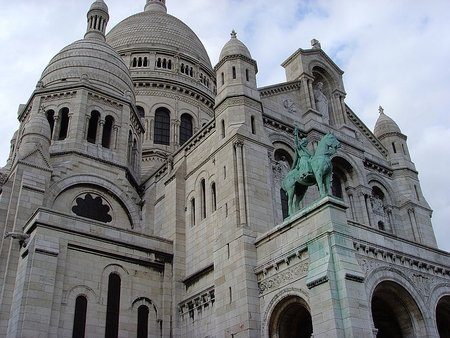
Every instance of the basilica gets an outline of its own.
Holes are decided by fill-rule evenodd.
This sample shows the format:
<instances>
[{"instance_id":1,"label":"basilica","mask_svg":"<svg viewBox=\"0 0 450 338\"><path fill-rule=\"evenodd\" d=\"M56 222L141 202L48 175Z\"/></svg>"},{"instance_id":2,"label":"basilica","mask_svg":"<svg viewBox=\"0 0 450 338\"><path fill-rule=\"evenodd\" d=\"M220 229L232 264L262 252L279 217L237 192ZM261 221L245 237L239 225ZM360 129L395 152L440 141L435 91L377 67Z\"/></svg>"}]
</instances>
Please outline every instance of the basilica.
<instances>
[{"instance_id":1,"label":"basilica","mask_svg":"<svg viewBox=\"0 0 450 338\"><path fill-rule=\"evenodd\" d=\"M234 30L214 66L199 38L186 24L168 13L165 0L142 0L143 11L125 19L106 33L110 10L104 0L96 0L87 11L87 34L62 49L49 61L27 102L18 107L19 127L12 139L8 162L0 171L0 337L44 337L63 338L102 337L282 338L299 337L450 337L450 254L438 248L431 222L432 211L422 192L418 174L409 152L406 136L381 106L374 130L370 130L347 104L342 70L322 49L320 42L314 38L307 47L292 46L292 56L282 62L287 81L264 87L257 87L258 64ZM285 177L299 165L299 148L308 156L319 152L325 135L333 134L340 145L330 158L332 170L329 194L322 195L315 185L306 190L297 183L290 197L282 186ZM290 200L303 197L294 211Z\"/></svg>"}]
</instances>

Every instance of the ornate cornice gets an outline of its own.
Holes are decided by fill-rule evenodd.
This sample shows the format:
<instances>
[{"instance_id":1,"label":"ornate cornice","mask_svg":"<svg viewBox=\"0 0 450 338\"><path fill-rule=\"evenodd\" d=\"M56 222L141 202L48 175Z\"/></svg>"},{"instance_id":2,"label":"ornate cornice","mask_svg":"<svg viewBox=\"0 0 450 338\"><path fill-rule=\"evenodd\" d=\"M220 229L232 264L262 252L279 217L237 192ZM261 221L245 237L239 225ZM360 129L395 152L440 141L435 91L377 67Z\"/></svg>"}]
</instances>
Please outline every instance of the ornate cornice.
<instances>
[{"instance_id":1,"label":"ornate cornice","mask_svg":"<svg viewBox=\"0 0 450 338\"><path fill-rule=\"evenodd\" d=\"M274 85L260 88L257 90L260 92L261 98L264 98L283 93L299 90L301 89L301 81L291 81L293 82L288 82Z\"/></svg>"},{"instance_id":2,"label":"ornate cornice","mask_svg":"<svg viewBox=\"0 0 450 338\"><path fill-rule=\"evenodd\" d=\"M384 166L374 162L366 158L366 159L363 160L363 163L366 168L376 171L379 173L384 175L390 177L393 175L393 170Z\"/></svg>"}]
</instances>

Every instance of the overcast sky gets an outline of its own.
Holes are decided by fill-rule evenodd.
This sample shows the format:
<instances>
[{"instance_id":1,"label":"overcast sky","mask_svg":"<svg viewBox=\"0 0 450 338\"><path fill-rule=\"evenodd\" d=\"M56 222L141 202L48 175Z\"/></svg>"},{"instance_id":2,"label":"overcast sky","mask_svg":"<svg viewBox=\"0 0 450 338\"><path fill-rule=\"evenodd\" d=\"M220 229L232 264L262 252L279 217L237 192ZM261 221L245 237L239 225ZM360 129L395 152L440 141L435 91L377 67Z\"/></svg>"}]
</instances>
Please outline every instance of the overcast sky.
<instances>
[{"instance_id":1,"label":"overcast sky","mask_svg":"<svg viewBox=\"0 0 450 338\"><path fill-rule=\"evenodd\" d=\"M230 30L236 29L239 39L247 45L259 65L258 86L264 86L284 81L284 69L279 65L298 48L309 48L312 37L320 40L323 49L345 72L344 79L347 95L346 102L372 130L378 115L378 105L383 105L386 113L393 118L408 137L408 143L412 158L419 171L423 193L434 210L433 223L440 248L450 251L450 185L448 178L450 163L450 116L449 112L450 90L450 0L278 0L167 0L168 12L182 20L194 30L205 45L214 66L217 62L221 48L228 41ZM16 118L18 105L28 100L43 70L54 54L68 44L83 37L86 24L86 14L92 0L19 0L13 1L0 0L0 114L2 121L0 128L0 166L6 162L9 149L9 141L18 124ZM106 0L111 15L108 30L124 18L143 9L146 0Z\"/></svg>"}]
</instances>

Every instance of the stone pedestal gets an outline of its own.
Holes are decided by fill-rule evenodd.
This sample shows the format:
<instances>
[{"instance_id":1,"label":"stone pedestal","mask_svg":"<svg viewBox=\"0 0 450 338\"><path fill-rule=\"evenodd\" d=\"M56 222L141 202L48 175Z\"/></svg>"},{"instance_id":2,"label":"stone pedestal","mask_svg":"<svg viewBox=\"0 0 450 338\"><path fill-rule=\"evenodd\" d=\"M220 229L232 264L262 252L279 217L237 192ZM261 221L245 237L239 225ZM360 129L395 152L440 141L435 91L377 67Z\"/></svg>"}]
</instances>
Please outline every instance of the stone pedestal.
<instances>
[{"instance_id":1,"label":"stone pedestal","mask_svg":"<svg viewBox=\"0 0 450 338\"><path fill-rule=\"evenodd\" d=\"M357 262L350 232L347 224L346 207L343 201L331 197L327 197L313 204L309 209L309 214L294 221L301 223L297 226L304 227L308 239L309 267L307 279L307 284L310 294L311 313L312 317L315 337L373 337L372 328L370 317L369 304L364 286L364 276Z\"/></svg>"}]
</instances>

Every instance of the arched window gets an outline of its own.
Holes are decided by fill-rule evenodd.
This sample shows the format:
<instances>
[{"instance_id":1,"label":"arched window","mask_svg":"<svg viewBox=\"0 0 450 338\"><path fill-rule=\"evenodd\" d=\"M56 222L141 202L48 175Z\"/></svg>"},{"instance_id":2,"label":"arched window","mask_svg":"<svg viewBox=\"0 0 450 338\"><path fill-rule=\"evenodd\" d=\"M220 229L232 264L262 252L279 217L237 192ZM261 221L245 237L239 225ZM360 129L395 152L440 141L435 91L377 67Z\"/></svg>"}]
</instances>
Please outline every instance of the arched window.
<instances>
[{"instance_id":1,"label":"arched window","mask_svg":"<svg viewBox=\"0 0 450 338\"><path fill-rule=\"evenodd\" d=\"M217 209L217 199L216 186L214 182L211 185L211 192L212 208L212 212L215 212Z\"/></svg>"},{"instance_id":2,"label":"arched window","mask_svg":"<svg viewBox=\"0 0 450 338\"><path fill-rule=\"evenodd\" d=\"M51 133L51 135L53 135L54 125L54 111L52 110L48 110L46 113L46 117L50 127Z\"/></svg>"},{"instance_id":3,"label":"arched window","mask_svg":"<svg viewBox=\"0 0 450 338\"><path fill-rule=\"evenodd\" d=\"M161 58L158 58L157 61L157 68L161 68Z\"/></svg>"},{"instance_id":4,"label":"arched window","mask_svg":"<svg viewBox=\"0 0 450 338\"><path fill-rule=\"evenodd\" d=\"M144 108L140 106L136 106L139 117L143 118L144 116L145 118L145 112Z\"/></svg>"},{"instance_id":5,"label":"arched window","mask_svg":"<svg viewBox=\"0 0 450 338\"><path fill-rule=\"evenodd\" d=\"M165 108L158 108L155 113L154 139L154 143L157 144L170 145L170 111Z\"/></svg>"},{"instance_id":6,"label":"arched window","mask_svg":"<svg viewBox=\"0 0 450 338\"><path fill-rule=\"evenodd\" d=\"M133 140L132 153L132 165L134 169L136 169L137 163L137 158L138 150L137 143L136 139Z\"/></svg>"},{"instance_id":7,"label":"arched window","mask_svg":"<svg viewBox=\"0 0 450 338\"><path fill-rule=\"evenodd\" d=\"M286 192L282 189L280 189L280 196L282 212L283 220L287 218L289 216L288 211L288 198Z\"/></svg>"},{"instance_id":8,"label":"arched window","mask_svg":"<svg viewBox=\"0 0 450 338\"><path fill-rule=\"evenodd\" d=\"M221 120L221 134L222 138L225 138L225 124L224 120Z\"/></svg>"},{"instance_id":9,"label":"arched window","mask_svg":"<svg viewBox=\"0 0 450 338\"><path fill-rule=\"evenodd\" d=\"M193 69L191 66L189 75L192 77L193 77Z\"/></svg>"},{"instance_id":10,"label":"arched window","mask_svg":"<svg viewBox=\"0 0 450 338\"><path fill-rule=\"evenodd\" d=\"M105 119L105 122L103 128L102 142L102 146L106 148L110 148L111 144L112 129L114 124L114 119L112 116L108 115Z\"/></svg>"},{"instance_id":11,"label":"arched window","mask_svg":"<svg viewBox=\"0 0 450 338\"><path fill-rule=\"evenodd\" d=\"M172 67L172 61L170 60L168 60L168 69L170 69L171 71Z\"/></svg>"},{"instance_id":12,"label":"arched window","mask_svg":"<svg viewBox=\"0 0 450 338\"><path fill-rule=\"evenodd\" d=\"M112 272L109 276L108 287L107 310L106 319L106 323L105 338L117 338L118 336L119 323L120 303L121 281L120 276Z\"/></svg>"},{"instance_id":13,"label":"arched window","mask_svg":"<svg viewBox=\"0 0 450 338\"><path fill-rule=\"evenodd\" d=\"M185 69L185 67L183 63L181 65L181 73L184 73Z\"/></svg>"},{"instance_id":14,"label":"arched window","mask_svg":"<svg viewBox=\"0 0 450 338\"><path fill-rule=\"evenodd\" d=\"M236 79L236 67L233 66L232 69L232 73L233 79Z\"/></svg>"},{"instance_id":15,"label":"arched window","mask_svg":"<svg viewBox=\"0 0 450 338\"><path fill-rule=\"evenodd\" d=\"M252 134L253 134L257 133L255 131L255 117L253 116L251 116L251 128Z\"/></svg>"},{"instance_id":16,"label":"arched window","mask_svg":"<svg viewBox=\"0 0 450 338\"><path fill-rule=\"evenodd\" d=\"M397 153L395 142L392 142L392 146L394 154L395 153Z\"/></svg>"},{"instance_id":17,"label":"arched window","mask_svg":"<svg viewBox=\"0 0 450 338\"><path fill-rule=\"evenodd\" d=\"M148 58L146 57L144 57L143 62L143 66L146 67L148 66Z\"/></svg>"},{"instance_id":18,"label":"arched window","mask_svg":"<svg viewBox=\"0 0 450 338\"><path fill-rule=\"evenodd\" d=\"M246 81L249 81L249 71L247 68L245 72L246 74Z\"/></svg>"},{"instance_id":19,"label":"arched window","mask_svg":"<svg viewBox=\"0 0 450 338\"><path fill-rule=\"evenodd\" d=\"M127 161L130 165L131 164L132 148L132 133L133 132L129 131L128 139L127 150Z\"/></svg>"},{"instance_id":20,"label":"arched window","mask_svg":"<svg viewBox=\"0 0 450 338\"><path fill-rule=\"evenodd\" d=\"M332 176L331 189L332 195L339 198L343 198L342 182L341 179L338 174L334 171L333 172Z\"/></svg>"},{"instance_id":21,"label":"arched window","mask_svg":"<svg viewBox=\"0 0 450 338\"><path fill-rule=\"evenodd\" d=\"M100 116L100 113L97 111L92 111L91 114L89 121L87 136L87 141L91 143L96 143L96 139L98 124Z\"/></svg>"},{"instance_id":22,"label":"arched window","mask_svg":"<svg viewBox=\"0 0 450 338\"><path fill-rule=\"evenodd\" d=\"M206 218L206 192L205 181L203 178L201 181L201 213L202 219Z\"/></svg>"},{"instance_id":23,"label":"arched window","mask_svg":"<svg viewBox=\"0 0 450 338\"><path fill-rule=\"evenodd\" d=\"M221 85L224 85L225 81L224 78L224 74L222 71L221 76Z\"/></svg>"},{"instance_id":24,"label":"arched window","mask_svg":"<svg viewBox=\"0 0 450 338\"><path fill-rule=\"evenodd\" d=\"M164 57L162 64L162 66L165 70L167 67L167 61Z\"/></svg>"},{"instance_id":25,"label":"arched window","mask_svg":"<svg viewBox=\"0 0 450 338\"><path fill-rule=\"evenodd\" d=\"M142 67L142 57L139 57L138 60L138 67Z\"/></svg>"},{"instance_id":26,"label":"arched window","mask_svg":"<svg viewBox=\"0 0 450 338\"><path fill-rule=\"evenodd\" d=\"M133 58L132 67L137 67L137 58L135 57Z\"/></svg>"},{"instance_id":27,"label":"arched window","mask_svg":"<svg viewBox=\"0 0 450 338\"><path fill-rule=\"evenodd\" d=\"M66 139L68 133L69 119L69 110L68 108L64 108L60 110L59 115L59 124L60 122L59 135L58 140L62 140Z\"/></svg>"},{"instance_id":28,"label":"arched window","mask_svg":"<svg viewBox=\"0 0 450 338\"><path fill-rule=\"evenodd\" d=\"M195 198L192 198L191 201L191 216L190 214L191 218L191 226L195 226L196 221L195 214Z\"/></svg>"},{"instance_id":29,"label":"arched window","mask_svg":"<svg viewBox=\"0 0 450 338\"><path fill-rule=\"evenodd\" d=\"M188 114L182 114L181 117L180 132L179 130L180 138L180 146L182 145L192 137L193 133L193 126L192 117Z\"/></svg>"},{"instance_id":30,"label":"arched window","mask_svg":"<svg viewBox=\"0 0 450 338\"><path fill-rule=\"evenodd\" d=\"M81 295L76 298L75 307L72 338L84 338L85 336L86 319L87 309L87 300L85 296Z\"/></svg>"},{"instance_id":31,"label":"arched window","mask_svg":"<svg viewBox=\"0 0 450 338\"><path fill-rule=\"evenodd\" d=\"M137 334L137 338L147 338L148 336L148 325L149 309L146 305L142 305L138 307L138 313Z\"/></svg>"}]
</instances>

